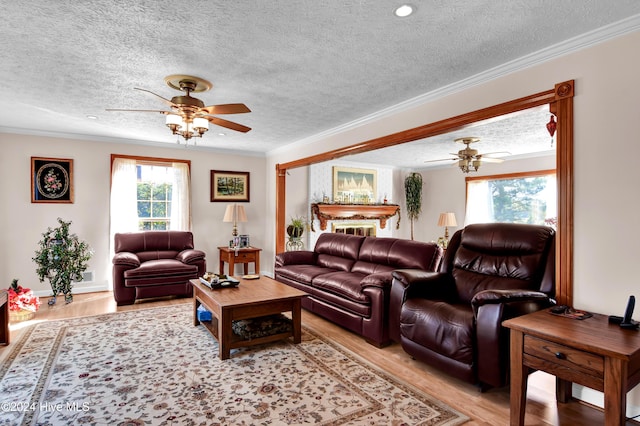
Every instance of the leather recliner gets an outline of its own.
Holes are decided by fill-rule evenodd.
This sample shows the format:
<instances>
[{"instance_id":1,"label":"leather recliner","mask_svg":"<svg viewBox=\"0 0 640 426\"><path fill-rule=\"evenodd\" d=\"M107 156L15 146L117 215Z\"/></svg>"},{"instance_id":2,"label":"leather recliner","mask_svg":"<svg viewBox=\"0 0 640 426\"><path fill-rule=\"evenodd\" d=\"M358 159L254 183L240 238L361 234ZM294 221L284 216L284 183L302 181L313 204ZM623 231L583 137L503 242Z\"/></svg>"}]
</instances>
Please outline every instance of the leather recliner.
<instances>
[{"instance_id":1,"label":"leather recliner","mask_svg":"<svg viewBox=\"0 0 640 426\"><path fill-rule=\"evenodd\" d=\"M113 258L113 283L114 297L118 305L124 305L133 304L137 299L167 296L191 296L193 291L189 280L198 278L206 272L206 263L204 251L194 249L193 236L191 232L185 231L144 231L128 233L116 233L114 238L115 248L115 254Z\"/></svg>"},{"instance_id":2,"label":"leather recliner","mask_svg":"<svg viewBox=\"0 0 640 426\"><path fill-rule=\"evenodd\" d=\"M555 230L544 226L503 223L470 225L456 232L449 243L439 273L411 270L394 270L390 302L390 334L392 339L401 343L403 349L413 357L465 381L476 384L483 390L489 387L501 387L507 383L509 367L509 332L501 325L504 320L549 307L555 303Z\"/></svg>"}]
</instances>

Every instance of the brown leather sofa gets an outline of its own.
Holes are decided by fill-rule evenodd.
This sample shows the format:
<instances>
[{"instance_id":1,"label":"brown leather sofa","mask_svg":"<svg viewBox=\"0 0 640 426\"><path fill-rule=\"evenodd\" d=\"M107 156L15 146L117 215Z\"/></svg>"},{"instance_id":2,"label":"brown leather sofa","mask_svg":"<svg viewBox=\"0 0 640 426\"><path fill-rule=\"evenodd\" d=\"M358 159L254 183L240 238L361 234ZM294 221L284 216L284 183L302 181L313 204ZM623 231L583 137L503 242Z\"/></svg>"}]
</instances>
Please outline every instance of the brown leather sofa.
<instances>
[{"instance_id":1,"label":"brown leather sofa","mask_svg":"<svg viewBox=\"0 0 640 426\"><path fill-rule=\"evenodd\" d=\"M454 234L449 244L439 274L413 270L394 271L390 307L392 339L401 343L404 350L413 357L468 382L477 384L482 391L490 386L499 387L507 383L509 367L509 332L501 325L504 320L548 307L554 304L555 284L555 231L549 227L519 224L496 223L470 225Z\"/></svg>"},{"instance_id":2,"label":"brown leather sofa","mask_svg":"<svg viewBox=\"0 0 640 426\"><path fill-rule=\"evenodd\" d=\"M113 265L113 283L114 297L118 305L125 305L132 304L138 299L166 296L192 296L192 288L189 280L197 278L206 272L205 252L194 249L192 232L183 231L145 231L130 233L116 233L114 238L115 248L115 254L112 261Z\"/></svg>"},{"instance_id":3,"label":"brown leather sofa","mask_svg":"<svg viewBox=\"0 0 640 426\"><path fill-rule=\"evenodd\" d=\"M390 343L388 321L389 299L392 277L391 272L396 269L413 268L426 271L434 271L438 268L443 252L436 244L391 238L366 237L334 233L323 233L319 237L313 251L294 251L277 254L275 265L275 279L306 292L310 295L302 300L302 307L334 322L364 337L368 342L377 346L383 346Z\"/></svg>"}]
</instances>

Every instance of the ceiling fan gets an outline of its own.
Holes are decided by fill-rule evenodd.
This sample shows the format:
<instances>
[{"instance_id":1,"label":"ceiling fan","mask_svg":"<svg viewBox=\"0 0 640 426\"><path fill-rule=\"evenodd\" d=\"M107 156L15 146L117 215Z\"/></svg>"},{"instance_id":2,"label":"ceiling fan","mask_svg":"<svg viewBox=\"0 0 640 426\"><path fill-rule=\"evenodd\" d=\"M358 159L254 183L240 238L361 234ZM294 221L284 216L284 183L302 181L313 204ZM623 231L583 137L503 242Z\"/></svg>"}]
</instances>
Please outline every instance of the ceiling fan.
<instances>
[{"instance_id":1,"label":"ceiling fan","mask_svg":"<svg viewBox=\"0 0 640 426\"><path fill-rule=\"evenodd\" d=\"M249 132L251 128L237 123L216 117L219 114L228 114L247 113L251 111L247 106L241 103L214 105L206 106L201 100L191 96L191 93L197 93L210 90L213 85L208 81L198 77L177 74L164 77L165 83L172 88L183 92L186 94L173 97L169 100L151 91L137 87L133 89L149 93L161 99L171 110L164 110L114 109L116 108L106 109L108 111L155 112L166 115L166 124L173 134L179 135L188 140L193 137L201 137L208 129L208 123L210 123L240 132Z\"/></svg>"},{"instance_id":2,"label":"ceiling fan","mask_svg":"<svg viewBox=\"0 0 640 426\"><path fill-rule=\"evenodd\" d=\"M457 165L463 173L468 173L472 171L477 171L483 162L503 163L504 159L498 158L487 157L488 155L503 154L509 155L509 152L494 152L481 154L475 149L470 148L471 143L479 142L479 137L463 137L455 139L455 142L465 144L465 149L459 150L457 154L451 153L451 155L455 155L455 158L432 160L425 161L425 163L431 162L448 161L457 161Z\"/></svg>"}]
</instances>

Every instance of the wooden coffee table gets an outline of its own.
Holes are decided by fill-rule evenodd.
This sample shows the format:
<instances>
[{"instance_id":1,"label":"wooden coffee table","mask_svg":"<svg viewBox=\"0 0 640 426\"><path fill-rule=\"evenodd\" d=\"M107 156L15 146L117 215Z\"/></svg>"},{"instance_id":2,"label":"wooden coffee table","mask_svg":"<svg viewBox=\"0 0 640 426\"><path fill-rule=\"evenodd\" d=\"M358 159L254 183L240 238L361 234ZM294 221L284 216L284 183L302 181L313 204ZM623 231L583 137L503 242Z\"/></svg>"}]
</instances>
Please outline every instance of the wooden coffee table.
<instances>
[{"instance_id":1,"label":"wooden coffee table","mask_svg":"<svg viewBox=\"0 0 640 426\"><path fill-rule=\"evenodd\" d=\"M301 299L308 294L267 277L262 276L258 279L252 280L240 279L240 284L236 287L211 290L197 279L190 280L193 287L193 305L194 325L202 324L217 340L219 344L219 356L222 360L230 358L230 349L252 346L293 337L293 343L301 343ZM291 311L292 328L290 332L282 333L246 340L239 337L232 332L232 321L255 318ZM206 309L212 313L212 322L198 320L197 309L203 304Z\"/></svg>"}]
</instances>

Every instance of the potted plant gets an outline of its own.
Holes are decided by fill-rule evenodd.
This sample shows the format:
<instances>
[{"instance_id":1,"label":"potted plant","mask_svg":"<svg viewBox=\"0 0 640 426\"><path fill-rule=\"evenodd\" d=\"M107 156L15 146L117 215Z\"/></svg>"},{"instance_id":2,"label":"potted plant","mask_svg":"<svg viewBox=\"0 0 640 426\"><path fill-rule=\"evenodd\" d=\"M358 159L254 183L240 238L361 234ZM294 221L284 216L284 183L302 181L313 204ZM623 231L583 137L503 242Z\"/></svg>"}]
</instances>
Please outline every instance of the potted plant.
<instances>
[{"instance_id":1,"label":"potted plant","mask_svg":"<svg viewBox=\"0 0 640 426\"><path fill-rule=\"evenodd\" d=\"M42 234L42 239L33 259L38 266L36 272L41 283L45 278L49 279L53 294L48 304L52 305L56 303L56 297L60 294L64 295L66 304L73 300L72 289L72 282L82 281L82 274L87 268L92 252L88 244L80 240L76 234L70 234L69 229L71 223L58 218L59 226L55 228L48 228L46 232Z\"/></svg>"},{"instance_id":2,"label":"potted plant","mask_svg":"<svg viewBox=\"0 0 640 426\"><path fill-rule=\"evenodd\" d=\"M287 227L287 235L291 238L300 238L303 234L304 231L307 226L306 218L301 216L291 217L291 221Z\"/></svg>"},{"instance_id":3,"label":"potted plant","mask_svg":"<svg viewBox=\"0 0 640 426\"><path fill-rule=\"evenodd\" d=\"M38 297L34 295L31 289L23 287L18 284L18 279L13 279L11 285L8 289L8 297L9 315L11 321L21 321L31 319L33 318L41 303Z\"/></svg>"},{"instance_id":4,"label":"potted plant","mask_svg":"<svg viewBox=\"0 0 640 426\"><path fill-rule=\"evenodd\" d=\"M405 179L405 188L406 202L407 216L410 220L411 240L414 240L414 220L417 220L421 212L422 199L421 199L423 183L422 176L420 173L412 172Z\"/></svg>"}]
</instances>

